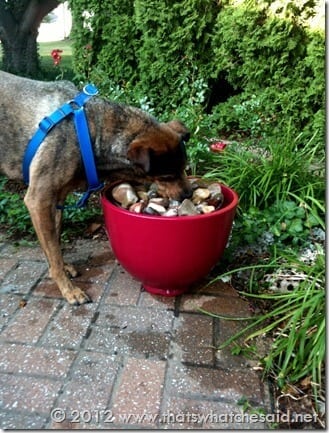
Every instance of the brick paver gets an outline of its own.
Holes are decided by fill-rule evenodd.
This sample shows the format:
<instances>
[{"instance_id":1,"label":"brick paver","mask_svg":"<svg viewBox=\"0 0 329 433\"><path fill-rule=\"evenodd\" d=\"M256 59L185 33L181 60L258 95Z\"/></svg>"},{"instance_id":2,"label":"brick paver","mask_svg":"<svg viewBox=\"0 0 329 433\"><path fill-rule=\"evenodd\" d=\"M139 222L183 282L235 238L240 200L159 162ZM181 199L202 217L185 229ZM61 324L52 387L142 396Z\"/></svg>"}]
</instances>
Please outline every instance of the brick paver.
<instances>
[{"instance_id":1,"label":"brick paver","mask_svg":"<svg viewBox=\"0 0 329 433\"><path fill-rule=\"evenodd\" d=\"M154 428L157 423L157 416L159 415L162 391L164 384L165 369L166 365L164 361L160 361L144 359L129 358L121 375L120 381L117 391L114 396L112 405L113 415L116 423L123 424L127 419L132 424L147 425Z\"/></svg>"},{"instance_id":2,"label":"brick paver","mask_svg":"<svg viewBox=\"0 0 329 433\"><path fill-rule=\"evenodd\" d=\"M48 277L47 267L38 245L18 248L2 240L0 248L0 429L252 429L266 428L263 420L243 418L239 400L245 400L257 410L263 409L271 414L267 386L244 357L232 355L229 348L219 351L215 348L247 323L242 321L228 321L204 314L201 310L206 310L214 314L242 317L250 316L249 306L232 287L221 282L198 284L191 292L176 298L156 297L142 290L141 283L132 278L116 261L107 241L83 239L64 247L65 260L74 264L79 272L76 283L90 294L93 302L79 307L70 306L61 297L59 290Z\"/></svg>"}]
</instances>

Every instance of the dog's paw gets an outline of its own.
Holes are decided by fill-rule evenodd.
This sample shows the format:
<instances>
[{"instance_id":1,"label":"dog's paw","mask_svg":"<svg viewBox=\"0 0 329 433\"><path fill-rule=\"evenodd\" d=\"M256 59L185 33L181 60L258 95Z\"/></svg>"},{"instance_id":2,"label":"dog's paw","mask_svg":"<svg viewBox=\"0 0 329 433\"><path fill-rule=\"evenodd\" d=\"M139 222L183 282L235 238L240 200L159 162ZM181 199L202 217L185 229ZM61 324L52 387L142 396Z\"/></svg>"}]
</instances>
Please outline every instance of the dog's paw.
<instances>
[{"instance_id":1,"label":"dog's paw","mask_svg":"<svg viewBox=\"0 0 329 433\"><path fill-rule=\"evenodd\" d=\"M91 302L91 300L89 296L79 288L75 287L65 294L65 297L69 304L74 305L80 305Z\"/></svg>"},{"instance_id":2,"label":"dog's paw","mask_svg":"<svg viewBox=\"0 0 329 433\"><path fill-rule=\"evenodd\" d=\"M73 265L69 264L65 264L64 267L66 274L70 277L74 278L78 276L79 274L78 272Z\"/></svg>"}]
</instances>

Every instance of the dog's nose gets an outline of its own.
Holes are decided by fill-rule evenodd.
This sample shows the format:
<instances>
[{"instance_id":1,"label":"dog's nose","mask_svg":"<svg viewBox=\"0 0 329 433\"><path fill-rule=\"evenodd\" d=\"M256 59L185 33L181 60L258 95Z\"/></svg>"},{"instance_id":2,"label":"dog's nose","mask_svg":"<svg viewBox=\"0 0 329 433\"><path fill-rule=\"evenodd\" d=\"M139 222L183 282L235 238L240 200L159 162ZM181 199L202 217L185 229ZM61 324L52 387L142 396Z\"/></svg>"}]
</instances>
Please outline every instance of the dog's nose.
<instances>
[{"instance_id":1,"label":"dog's nose","mask_svg":"<svg viewBox=\"0 0 329 433\"><path fill-rule=\"evenodd\" d=\"M181 200L188 199L186 198L191 198L192 196L193 190L192 192L192 187L189 185L187 185L183 190L181 194Z\"/></svg>"}]
</instances>

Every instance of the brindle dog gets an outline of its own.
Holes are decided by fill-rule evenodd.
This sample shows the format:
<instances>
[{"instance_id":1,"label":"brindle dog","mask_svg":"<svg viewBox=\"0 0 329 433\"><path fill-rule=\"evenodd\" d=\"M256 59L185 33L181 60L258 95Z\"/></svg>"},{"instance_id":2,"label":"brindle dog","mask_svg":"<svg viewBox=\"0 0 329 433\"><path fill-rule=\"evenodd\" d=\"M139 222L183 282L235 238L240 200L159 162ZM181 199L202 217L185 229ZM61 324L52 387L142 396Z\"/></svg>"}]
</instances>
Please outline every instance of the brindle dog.
<instances>
[{"instance_id":1,"label":"brindle dog","mask_svg":"<svg viewBox=\"0 0 329 433\"><path fill-rule=\"evenodd\" d=\"M98 175L101 179L118 180L148 179L157 182L160 195L175 198L181 198L190 194L190 188L184 174L186 159L183 143L189 136L189 132L181 122L174 120L167 123L161 123L139 109L111 102L98 97L92 97L85 105L86 112ZM78 275L73 266L64 264L60 246L60 236L62 212L56 205L63 205L67 194L73 190L85 186L86 178L72 118L66 118L51 130L37 151L30 166L29 177L29 185L24 200L29 212L40 243L49 263L49 274L57 284L64 298L71 304L82 304L90 301L89 296L71 282L70 278ZM27 144L37 129L39 122L66 102L73 99L79 91L72 83L64 81L50 82L41 82L15 76L4 72L0 72L0 172L12 179L22 179L22 161Z\"/></svg>"}]
</instances>

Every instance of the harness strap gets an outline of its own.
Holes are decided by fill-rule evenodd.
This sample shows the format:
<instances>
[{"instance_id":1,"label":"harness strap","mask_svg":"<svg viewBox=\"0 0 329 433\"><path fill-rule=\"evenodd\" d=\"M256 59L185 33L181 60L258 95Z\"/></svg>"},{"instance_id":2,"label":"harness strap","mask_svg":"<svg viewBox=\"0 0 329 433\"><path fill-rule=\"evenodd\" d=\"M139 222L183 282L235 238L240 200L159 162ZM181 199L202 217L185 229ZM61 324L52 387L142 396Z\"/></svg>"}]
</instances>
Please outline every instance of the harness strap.
<instances>
[{"instance_id":1,"label":"harness strap","mask_svg":"<svg viewBox=\"0 0 329 433\"><path fill-rule=\"evenodd\" d=\"M31 138L25 151L23 162L23 178L25 183L29 185L29 168L33 158L42 142L53 127L59 123L70 114L74 111L70 103L66 103L50 115L46 117L39 123L39 127L32 138Z\"/></svg>"},{"instance_id":2,"label":"harness strap","mask_svg":"<svg viewBox=\"0 0 329 433\"><path fill-rule=\"evenodd\" d=\"M99 181L95 163L88 125L83 105L93 96L98 93L98 89L93 84L88 84L83 89L74 99L64 104L50 115L45 117L39 124L39 128L29 142L24 155L23 162L23 176L25 184L29 184L29 168L35 154L43 141L52 128L58 124L67 117L72 114L74 118L74 122L79 145L88 183L88 189L83 195L76 205L76 207L81 207L85 206L92 192L100 190L104 185ZM59 206L57 208L63 208Z\"/></svg>"},{"instance_id":3,"label":"harness strap","mask_svg":"<svg viewBox=\"0 0 329 433\"><path fill-rule=\"evenodd\" d=\"M85 169L88 183L88 189L83 195L76 205L78 207L83 207L86 205L89 198L92 193L97 191L103 188L104 184L99 181L96 168L93 151L91 143L88 125L84 109L85 108L81 107L74 111L74 122L78 139L80 146L81 154Z\"/></svg>"}]
</instances>

